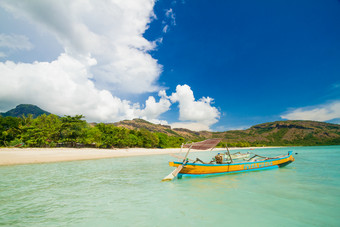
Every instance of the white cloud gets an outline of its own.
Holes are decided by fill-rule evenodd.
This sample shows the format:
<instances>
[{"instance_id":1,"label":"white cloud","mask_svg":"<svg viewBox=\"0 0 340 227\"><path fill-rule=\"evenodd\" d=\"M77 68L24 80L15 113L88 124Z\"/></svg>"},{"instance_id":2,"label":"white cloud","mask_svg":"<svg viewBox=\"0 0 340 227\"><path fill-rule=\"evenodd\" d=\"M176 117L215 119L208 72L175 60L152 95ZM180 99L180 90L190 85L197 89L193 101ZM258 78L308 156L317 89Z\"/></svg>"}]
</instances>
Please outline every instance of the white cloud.
<instances>
[{"instance_id":1,"label":"white cloud","mask_svg":"<svg viewBox=\"0 0 340 227\"><path fill-rule=\"evenodd\" d=\"M132 103L114 96L109 91L97 89L94 84L90 79L92 75L89 72L88 68L93 66L97 62L90 57L80 60L66 54L62 54L57 60L51 62L17 63L10 61L3 63L0 62L0 78L3 74L0 85L0 98L1 102L0 109L5 110L3 105L14 106L20 103L33 103L48 111L58 115L69 115L82 114L86 116L87 121L104 122L114 122L126 119L141 118L157 124L168 124L168 122L159 119L161 115L169 110L172 102L179 102L180 122L172 124L172 127L182 127L194 130L209 130L209 126L217 122L219 117L219 113L216 108L211 106L212 99L208 97L195 101L193 93L188 85L178 85L175 92L169 98L164 90L159 91L159 102L151 95L146 101L142 109L139 103Z\"/></svg>"},{"instance_id":2,"label":"white cloud","mask_svg":"<svg viewBox=\"0 0 340 227\"><path fill-rule=\"evenodd\" d=\"M336 101L331 103L323 105L311 107L307 107L299 108L292 110L289 111L281 116L281 118L291 120L305 120L324 121L328 121L333 119L340 118L340 101Z\"/></svg>"},{"instance_id":3,"label":"white cloud","mask_svg":"<svg viewBox=\"0 0 340 227\"><path fill-rule=\"evenodd\" d=\"M29 41L28 37L27 37L23 35L9 34L11 35L5 34L0 34L0 48L5 48L17 50L31 50L33 47L32 43Z\"/></svg>"},{"instance_id":4,"label":"white cloud","mask_svg":"<svg viewBox=\"0 0 340 227\"><path fill-rule=\"evenodd\" d=\"M180 115L179 119L182 126L196 130L209 130L210 126L218 121L220 113L216 108L211 106L212 99L208 97L196 101L189 85L178 85L175 92L168 98L165 91L156 83L163 67L147 52L156 48L162 39L151 41L146 40L143 35L150 22L155 16L153 10L155 0L116 0L108 1L104 0L92 1L76 0L70 1L66 0L54 1L37 0L33 1L3 0L0 5L16 17L20 17L31 26L35 26L39 31L51 33L65 50L54 61L45 62L21 63L20 60L0 62L0 109L4 111L6 107L13 107L18 104L25 103L34 104L50 112L60 115L69 115L82 114L86 116L86 120L100 122L113 122L126 119L141 118L157 123L167 124L167 122L159 119L162 114L170 109L171 103L178 102ZM24 34L28 36L8 35L1 35L1 43L3 47L19 50L28 50L37 44L30 44L29 34ZM118 98L122 94L138 94L159 91L159 102L151 95L142 107L139 103L134 103ZM170 25L175 25L175 17L172 9L166 11L166 16L170 21ZM6 58L6 53L0 52L0 57ZM9 41L9 37L15 38L15 42Z\"/></svg>"},{"instance_id":5,"label":"white cloud","mask_svg":"<svg viewBox=\"0 0 340 227\"><path fill-rule=\"evenodd\" d=\"M107 122L113 122L126 119L141 118L156 121L161 114L169 109L170 101L161 96L160 102L155 101L154 97L149 97L145 104L145 108L141 109L138 103L133 104L128 101L113 96L109 91L97 89L92 81L87 78L91 77L87 68L92 66L94 60L89 58L87 62L82 62L66 54L62 54L58 59L52 62L36 62L32 64L22 63L16 63L9 61L0 64L0 69L1 75L6 75L1 79L0 88L0 98L2 105L13 106L20 103L33 103L46 110L58 115L70 115L81 114L85 115L88 121ZM1 105L0 108L5 109Z\"/></svg>"},{"instance_id":6,"label":"white cloud","mask_svg":"<svg viewBox=\"0 0 340 227\"><path fill-rule=\"evenodd\" d=\"M147 51L154 49L156 46L156 42L150 42L143 37L143 34L148 27L149 23L154 16L153 8L154 4L154 0L127 0L121 1L117 0L109 1L102 0L94 1L88 1L78 0L70 1L66 0L54 1L37 0L33 1L3 0L0 5L17 17L21 17L28 21L40 30L51 33L60 43L63 47L66 54L80 60L89 56L97 60L97 64L87 69L92 73L96 88L109 90L115 94L128 93L138 94L148 92L158 91L160 89L157 83L158 78L163 68L151 56Z\"/></svg>"},{"instance_id":7,"label":"white cloud","mask_svg":"<svg viewBox=\"0 0 340 227\"><path fill-rule=\"evenodd\" d=\"M172 123L170 126L173 128L184 128L189 129L193 131L210 131L210 130L209 126L201 123L189 122L179 122L175 123Z\"/></svg>"},{"instance_id":8,"label":"white cloud","mask_svg":"<svg viewBox=\"0 0 340 227\"><path fill-rule=\"evenodd\" d=\"M165 91L160 91L159 93L161 97L161 98L158 103L153 96L149 96L145 103L145 107L144 109L140 111L139 115L142 116L143 116L143 118L150 121L154 123L161 124L167 124L167 122L158 120L158 118L162 113L166 112L170 109L171 103L166 97L162 97L162 93L163 95Z\"/></svg>"},{"instance_id":9,"label":"white cloud","mask_svg":"<svg viewBox=\"0 0 340 227\"><path fill-rule=\"evenodd\" d=\"M162 22L163 26L164 24L163 30L162 28L163 33L166 33L170 30L170 26L176 26L176 22L175 15L172 8L171 8L165 11L165 18Z\"/></svg>"},{"instance_id":10,"label":"white cloud","mask_svg":"<svg viewBox=\"0 0 340 227\"><path fill-rule=\"evenodd\" d=\"M180 112L179 120L184 121L180 124L186 123L187 127L185 128L190 128L190 125L194 125L193 128L198 128L198 123L201 125L200 128L205 128L202 130L209 130L209 126L210 126L217 122L220 116L220 112L215 107L211 106L213 99L209 97L204 97L195 102L194 93L188 85L178 85L176 88L176 92L172 94L169 98L173 103L178 102L179 104L179 114Z\"/></svg>"},{"instance_id":11,"label":"white cloud","mask_svg":"<svg viewBox=\"0 0 340 227\"><path fill-rule=\"evenodd\" d=\"M162 33L167 33L169 31L169 27L170 26L166 25L164 26L162 31L164 32Z\"/></svg>"},{"instance_id":12,"label":"white cloud","mask_svg":"<svg viewBox=\"0 0 340 227\"><path fill-rule=\"evenodd\" d=\"M165 15L168 19L169 18L172 25L176 25L176 22L175 15L172 8L168 9L170 10L166 10Z\"/></svg>"},{"instance_id":13,"label":"white cloud","mask_svg":"<svg viewBox=\"0 0 340 227\"><path fill-rule=\"evenodd\" d=\"M161 88L157 84L157 80L162 70L162 66L158 64L156 59L152 58L148 51L153 49L163 40L148 41L142 35L148 27L149 22L155 17L153 10L154 0L138 0L88 1L78 0L70 1L64 0L47 2L43 0L27 1L5 0L0 2L0 6L12 13L14 17L24 19L28 26L35 26L38 30L52 34L63 47L65 53L60 53L58 58L50 62L17 63L10 61L0 63L0 108L12 107L21 103L30 103L35 104L55 114L64 115L84 114L88 121L112 122L125 119L140 118L156 122L165 122L158 119L161 114L169 109L171 102L162 96L157 103L154 97L150 96L142 110L139 103L133 103L116 97L123 93L128 94L137 94L157 91ZM4 47L17 50L30 50L33 46L27 36L0 34L0 47ZM0 57L6 58L6 53L1 52Z\"/></svg>"},{"instance_id":14,"label":"white cloud","mask_svg":"<svg viewBox=\"0 0 340 227\"><path fill-rule=\"evenodd\" d=\"M244 125L242 126L228 127L224 126L220 126L216 127L216 131L224 131L239 130L244 130L249 128L252 126L246 125L248 126Z\"/></svg>"}]
</instances>

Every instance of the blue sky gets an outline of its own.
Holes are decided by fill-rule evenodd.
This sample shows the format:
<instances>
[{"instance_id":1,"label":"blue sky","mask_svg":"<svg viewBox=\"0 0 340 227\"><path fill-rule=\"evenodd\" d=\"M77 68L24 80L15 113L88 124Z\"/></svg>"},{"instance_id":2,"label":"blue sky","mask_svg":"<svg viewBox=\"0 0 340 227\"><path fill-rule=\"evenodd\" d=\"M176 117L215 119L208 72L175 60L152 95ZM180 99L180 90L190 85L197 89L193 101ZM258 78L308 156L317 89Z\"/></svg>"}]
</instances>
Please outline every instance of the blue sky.
<instances>
[{"instance_id":1,"label":"blue sky","mask_svg":"<svg viewBox=\"0 0 340 227\"><path fill-rule=\"evenodd\" d=\"M286 119L313 120L340 123L340 2L335 0L317 1L216 1L165 1L139 0L120 2L95 1L96 3L76 1L71 5L68 1L52 2L41 1L22 4L18 1L1 1L0 6L0 78L0 111L4 111L21 103L31 103L57 114L84 114L88 121L109 122L139 117L157 123L169 124L175 127L185 127L197 130L208 129L218 131L246 128L259 123Z\"/></svg>"}]
</instances>

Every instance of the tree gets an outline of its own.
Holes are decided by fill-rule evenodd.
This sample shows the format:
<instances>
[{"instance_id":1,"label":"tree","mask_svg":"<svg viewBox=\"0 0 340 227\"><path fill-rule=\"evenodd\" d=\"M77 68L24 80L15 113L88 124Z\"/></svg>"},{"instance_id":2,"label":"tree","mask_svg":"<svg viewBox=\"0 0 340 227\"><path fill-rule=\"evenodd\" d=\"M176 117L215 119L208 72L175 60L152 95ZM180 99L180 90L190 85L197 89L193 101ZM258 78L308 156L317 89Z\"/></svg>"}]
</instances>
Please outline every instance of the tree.
<instances>
[{"instance_id":1,"label":"tree","mask_svg":"<svg viewBox=\"0 0 340 227\"><path fill-rule=\"evenodd\" d=\"M9 116L7 117L1 117L0 115L0 146L8 146L10 142L14 140L18 137L19 137L21 132L20 128L21 124L21 119L19 118Z\"/></svg>"},{"instance_id":2,"label":"tree","mask_svg":"<svg viewBox=\"0 0 340 227\"><path fill-rule=\"evenodd\" d=\"M69 144L73 147L75 147L78 142L80 141L83 136L84 130L81 130L87 126L87 124L85 120L80 120L85 117L82 115L77 115L73 117L68 115L66 115L60 119L62 123L61 125L60 136L61 142L65 142Z\"/></svg>"},{"instance_id":3,"label":"tree","mask_svg":"<svg viewBox=\"0 0 340 227\"><path fill-rule=\"evenodd\" d=\"M166 148L169 147L169 136L164 133L156 133L156 136L157 134L159 140L158 147L162 148Z\"/></svg>"},{"instance_id":4,"label":"tree","mask_svg":"<svg viewBox=\"0 0 340 227\"><path fill-rule=\"evenodd\" d=\"M140 136L143 142L143 147L148 148L158 147L157 146L159 142L159 140L157 136L157 135L154 134L147 130L148 129L141 128L138 132L138 136Z\"/></svg>"},{"instance_id":5,"label":"tree","mask_svg":"<svg viewBox=\"0 0 340 227\"><path fill-rule=\"evenodd\" d=\"M28 146L35 147L47 147L45 146L54 147L59 139L62 123L59 117L52 114L48 115L44 114L39 116L35 119L29 119L31 120L23 119L25 125L22 125L21 130L22 131L21 136L22 141Z\"/></svg>"},{"instance_id":6,"label":"tree","mask_svg":"<svg viewBox=\"0 0 340 227\"><path fill-rule=\"evenodd\" d=\"M185 143L185 139L182 137L169 136L168 139L168 147L170 148L181 147L182 143Z\"/></svg>"},{"instance_id":7,"label":"tree","mask_svg":"<svg viewBox=\"0 0 340 227\"><path fill-rule=\"evenodd\" d=\"M129 147L141 147L143 146L143 142L141 138L137 136L139 135L137 135L138 133L134 130L130 130L129 139Z\"/></svg>"},{"instance_id":8,"label":"tree","mask_svg":"<svg viewBox=\"0 0 340 227\"><path fill-rule=\"evenodd\" d=\"M99 147L102 145L102 132L96 127L92 127L88 126L82 129L83 132L81 133L82 137L80 139L80 143L84 143L83 144L92 146Z\"/></svg>"},{"instance_id":9,"label":"tree","mask_svg":"<svg viewBox=\"0 0 340 227\"><path fill-rule=\"evenodd\" d=\"M85 146L92 146L108 148L115 147L144 147L149 148L160 147L164 148L173 147L178 147L184 142L184 138L175 136L169 136L164 133L152 133L146 129L132 130L125 128L116 126L112 124L106 124L100 123L92 127L84 120L82 115L60 117L52 114L48 115L44 114L34 119L32 115L24 116L20 118L14 117L0 117L0 146L14 145L24 141L26 146L33 147L53 147L60 143L75 147L80 143Z\"/></svg>"}]
</instances>

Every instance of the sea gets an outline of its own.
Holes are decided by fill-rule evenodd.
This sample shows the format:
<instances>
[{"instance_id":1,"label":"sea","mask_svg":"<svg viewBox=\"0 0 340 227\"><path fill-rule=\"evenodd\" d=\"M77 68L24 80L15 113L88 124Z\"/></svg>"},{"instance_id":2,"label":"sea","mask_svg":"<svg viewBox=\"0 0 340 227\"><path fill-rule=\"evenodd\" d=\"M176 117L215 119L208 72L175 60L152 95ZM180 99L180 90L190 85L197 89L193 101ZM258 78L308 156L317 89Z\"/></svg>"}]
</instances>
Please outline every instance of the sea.
<instances>
[{"instance_id":1,"label":"sea","mask_svg":"<svg viewBox=\"0 0 340 227\"><path fill-rule=\"evenodd\" d=\"M168 166L168 161L177 160L168 154L150 156L128 157L94 160L8 166L0 166L0 226L194 226L340 226L340 146L321 146L317 147L291 147L242 150L268 156L278 156L292 150L296 161L283 168L209 177L176 179L169 182L160 181L174 169ZM189 158L198 158L209 161L218 151L191 152Z\"/></svg>"}]
</instances>

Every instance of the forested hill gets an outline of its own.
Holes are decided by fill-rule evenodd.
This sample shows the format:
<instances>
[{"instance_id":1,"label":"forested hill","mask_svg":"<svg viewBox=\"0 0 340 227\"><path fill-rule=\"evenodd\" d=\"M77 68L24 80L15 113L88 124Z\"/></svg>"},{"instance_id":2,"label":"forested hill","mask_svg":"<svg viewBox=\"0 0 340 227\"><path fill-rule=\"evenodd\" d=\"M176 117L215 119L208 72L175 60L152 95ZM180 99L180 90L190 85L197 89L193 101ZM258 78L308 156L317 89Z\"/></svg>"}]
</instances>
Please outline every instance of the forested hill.
<instances>
[{"instance_id":1,"label":"forested hill","mask_svg":"<svg viewBox=\"0 0 340 227\"><path fill-rule=\"evenodd\" d=\"M178 135L190 140L197 140L209 138L223 138L223 142L227 142L231 146L260 146L264 145L269 146L280 146L303 145L340 145L340 125L322 122L310 121L280 121L265 123L253 126L245 130L234 130L223 132L212 132L204 131L196 132L186 129L173 129L169 126L157 125L151 123L140 119L136 119L129 121L123 121L115 123L116 126L125 127L131 129L145 128L153 132L162 132L171 135Z\"/></svg>"},{"instance_id":2,"label":"forested hill","mask_svg":"<svg viewBox=\"0 0 340 227\"><path fill-rule=\"evenodd\" d=\"M276 122L265 123L253 126L245 130L236 130L219 133L212 133L216 136L223 136L224 139L231 143L244 141L254 145L260 144L269 145L287 146L294 145L340 145L340 125L322 122L310 121L278 121Z\"/></svg>"},{"instance_id":3,"label":"forested hill","mask_svg":"<svg viewBox=\"0 0 340 227\"><path fill-rule=\"evenodd\" d=\"M115 126L122 127L133 130L140 129L144 128L145 129L152 132L158 132L163 133L169 136L173 136L182 137L188 140L202 140L206 138L203 132L196 132L186 129L177 129L179 128L172 129L170 126L166 125L154 124L145 120L141 119L134 119L132 120L126 120L114 123Z\"/></svg>"},{"instance_id":4,"label":"forested hill","mask_svg":"<svg viewBox=\"0 0 340 227\"><path fill-rule=\"evenodd\" d=\"M93 145L99 147L129 147L133 146L156 147L178 147L182 142L197 141L212 138L223 138L221 146L226 142L230 146L244 147L249 146L262 146L327 145L340 145L340 125L322 122L310 121L279 121L260 124L256 125L244 130L234 130L222 132L217 132L203 131L197 132L181 128L172 128L166 125L154 124L141 119L127 120L109 124L97 123L88 123L84 120L82 115L58 117L45 111L34 105L21 104L14 109L8 111L0 116L0 146L22 142L29 146L51 146L70 143L75 144ZM31 113L33 117L26 117ZM21 117L25 114L26 118Z\"/></svg>"},{"instance_id":5,"label":"forested hill","mask_svg":"<svg viewBox=\"0 0 340 227\"><path fill-rule=\"evenodd\" d=\"M44 114L49 115L50 113L44 110L43 110L37 106L29 104L19 104L21 105L17 105L15 108L8 111L4 113L0 113L0 115L4 117L8 116L17 117L22 117L23 115L27 116L30 114L32 114L33 118L37 117Z\"/></svg>"}]
</instances>

